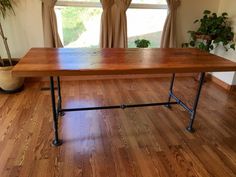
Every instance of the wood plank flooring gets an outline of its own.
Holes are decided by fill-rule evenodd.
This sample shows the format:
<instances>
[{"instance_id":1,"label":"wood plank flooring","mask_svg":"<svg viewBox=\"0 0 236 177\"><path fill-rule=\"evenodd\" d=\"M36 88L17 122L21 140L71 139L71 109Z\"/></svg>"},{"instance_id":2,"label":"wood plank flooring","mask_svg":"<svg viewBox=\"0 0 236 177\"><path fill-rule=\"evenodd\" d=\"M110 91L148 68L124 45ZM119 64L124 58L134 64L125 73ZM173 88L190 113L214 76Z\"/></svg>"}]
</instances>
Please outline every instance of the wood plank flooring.
<instances>
[{"instance_id":1,"label":"wood plank flooring","mask_svg":"<svg viewBox=\"0 0 236 177\"><path fill-rule=\"evenodd\" d=\"M187 112L177 105L170 109L163 107L149 107L141 108L88 111L67 113L64 117L60 118L60 137L64 140L64 144L58 148L52 147L51 142L53 136L50 91L41 91L39 90L49 83L27 83L24 91L20 93L11 95L0 94L0 177L110 177L189 177L236 177L236 93L226 91L211 82L207 82L204 86L200 100L195 125L196 132L192 134L184 130L190 117ZM166 101L170 79L166 78L141 79L73 81L62 83L63 107L94 106L127 103L138 103L160 101ZM175 94L191 106L198 84L191 78L178 78L175 87Z\"/></svg>"}]
</instances>

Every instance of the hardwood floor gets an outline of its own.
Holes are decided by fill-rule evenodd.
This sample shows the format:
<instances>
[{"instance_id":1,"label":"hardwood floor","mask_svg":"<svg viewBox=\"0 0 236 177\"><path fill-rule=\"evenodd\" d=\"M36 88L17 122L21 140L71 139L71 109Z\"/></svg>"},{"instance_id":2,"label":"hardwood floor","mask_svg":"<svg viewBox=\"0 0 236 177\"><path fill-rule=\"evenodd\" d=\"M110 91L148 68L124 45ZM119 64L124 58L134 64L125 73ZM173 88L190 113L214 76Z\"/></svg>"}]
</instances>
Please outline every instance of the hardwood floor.
<instances>
[{"instance_id":1,"label":"hardwood floor","mask_svg":"<svg viewBox=\"0 0 236 177\"><path fill-rule=\"evenodd\" d=\"M88 111L67 113L60 121L60 137L64 140L64 144L58 148L52 147L51 142L53 136L50 91L40 91L47 83L27 83L24 92L12 95L0 94L0 177L75 177L79 176L88 177L169 177L175 176L182 177L186 176L219 177L236 176L236 92L227 92L209 81L204 85L194 126L196 130L195 134L188 133L185 129L189 119L187 112L177 105L170 109L163 107L149 107L141 108ZM136 79L64 82L62 84L63 107L68 107L106 105L125 103L138 103L143 102L166 101L170 78L166 78ZM190 105L195 95L197 84L192 78L178 78L175 87L175 93Z\"/></svg>"}]
</instances>

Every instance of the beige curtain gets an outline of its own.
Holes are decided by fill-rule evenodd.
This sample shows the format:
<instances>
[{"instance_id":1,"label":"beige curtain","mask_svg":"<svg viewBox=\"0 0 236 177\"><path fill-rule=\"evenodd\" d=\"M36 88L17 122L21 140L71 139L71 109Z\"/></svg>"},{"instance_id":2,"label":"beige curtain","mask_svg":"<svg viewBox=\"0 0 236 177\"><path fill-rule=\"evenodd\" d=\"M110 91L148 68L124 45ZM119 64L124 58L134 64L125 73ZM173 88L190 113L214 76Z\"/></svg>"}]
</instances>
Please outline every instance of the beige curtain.
<instances>
[{"instance_id":1,"label":"beige curtain","mask_svg":"<svg viewBox=\"0 0 236 177\"><path fill-rule=\"evenodd\" d=\"M168 9L168 13L167 17L163 30L161 41L161 48L172 48L177 47L176 38L176 23L177 9L180 4L180 0L167 0Z\"/></svg>"},{"instance_id":2,"label":"beige curtain","mask_svg":"<svg viewBox=\"0 0 236 177\"><path fill-rule=\"evenodd\" d=\"M42 9L43 21L44 39L44 43L45 47L54 47L58 48L59 47L63 47L63 46L58 33L57 23L56 16L54 9L55 3L56 5L57 0L42 0Z\"/></svg>"},{"instance_id":3,"label":"beige curtain","mask_svg":"<svg viewBox=\"0 0 236 177\"><path fill-rule=\"evenodd\" d=\"M103 48L127 48L128 44L127 39L127 26L126 11L128 8L132 0L100 0L103 8L103 11L101 19L101 23L100 42L100 47Z\"/></svg>"}]
</instances>

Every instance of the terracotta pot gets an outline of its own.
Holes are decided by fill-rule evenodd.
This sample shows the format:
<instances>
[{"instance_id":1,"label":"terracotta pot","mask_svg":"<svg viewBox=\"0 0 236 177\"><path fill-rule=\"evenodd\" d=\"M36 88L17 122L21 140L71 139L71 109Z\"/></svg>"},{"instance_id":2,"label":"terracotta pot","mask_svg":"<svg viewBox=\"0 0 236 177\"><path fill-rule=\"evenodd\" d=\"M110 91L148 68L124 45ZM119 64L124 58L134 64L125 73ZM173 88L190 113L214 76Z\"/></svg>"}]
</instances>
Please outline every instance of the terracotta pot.
<instances>
[{"instance_id":1,"label":"terracotta pot","mask_svg":"<svg viewBox=\"0 0 236 177\"><path fill-rule=\"evenodd\" d=\"M209 41L213 40L213 37L209 35L197 34L194 36L198 39L200 39L204 40Z\"/></svg>"},{"instance_id":2,"label":"terracotta pot","mask_svg":"<svg viewBox=\"0 0 236 177\"><path fill-rule=\"evenodd\" d=\"M13 77L11 73L14 66L0 66L0 89L6 92L10 92L9 93L18 91L19 89L23 87L24 82L24 78L21 78ZM17 62L15 61L12 63L16 64Z\"/></svg>"}]
</instances>

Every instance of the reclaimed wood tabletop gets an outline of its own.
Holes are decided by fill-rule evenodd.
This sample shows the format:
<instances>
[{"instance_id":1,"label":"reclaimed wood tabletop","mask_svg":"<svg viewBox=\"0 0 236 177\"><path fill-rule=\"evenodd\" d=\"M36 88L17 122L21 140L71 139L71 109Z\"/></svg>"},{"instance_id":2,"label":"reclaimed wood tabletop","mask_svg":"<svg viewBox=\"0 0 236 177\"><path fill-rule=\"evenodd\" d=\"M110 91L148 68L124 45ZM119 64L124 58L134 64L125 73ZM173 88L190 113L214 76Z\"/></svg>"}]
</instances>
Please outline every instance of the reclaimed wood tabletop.
<instances>
[{"instance_id":1,"label":"reclaimed wood tabletop","mask_svg":"<svg viewBox=\"0 0 236 177\"><path fill-rule=\"evenodd\" d=\"M24 77L57 76L95 75L137 74L147 74L170 73L206 72L229 71L236 71L236 63L218 56L197 49L189 48L175 48L165 49L155 48L151 49L147 48L145 49L135 48L123 49L119 48L105 49L92 49L70 48L32 48L20 61L14 68L12 72L13 76Z\"/></svg>"}]
</instances>

